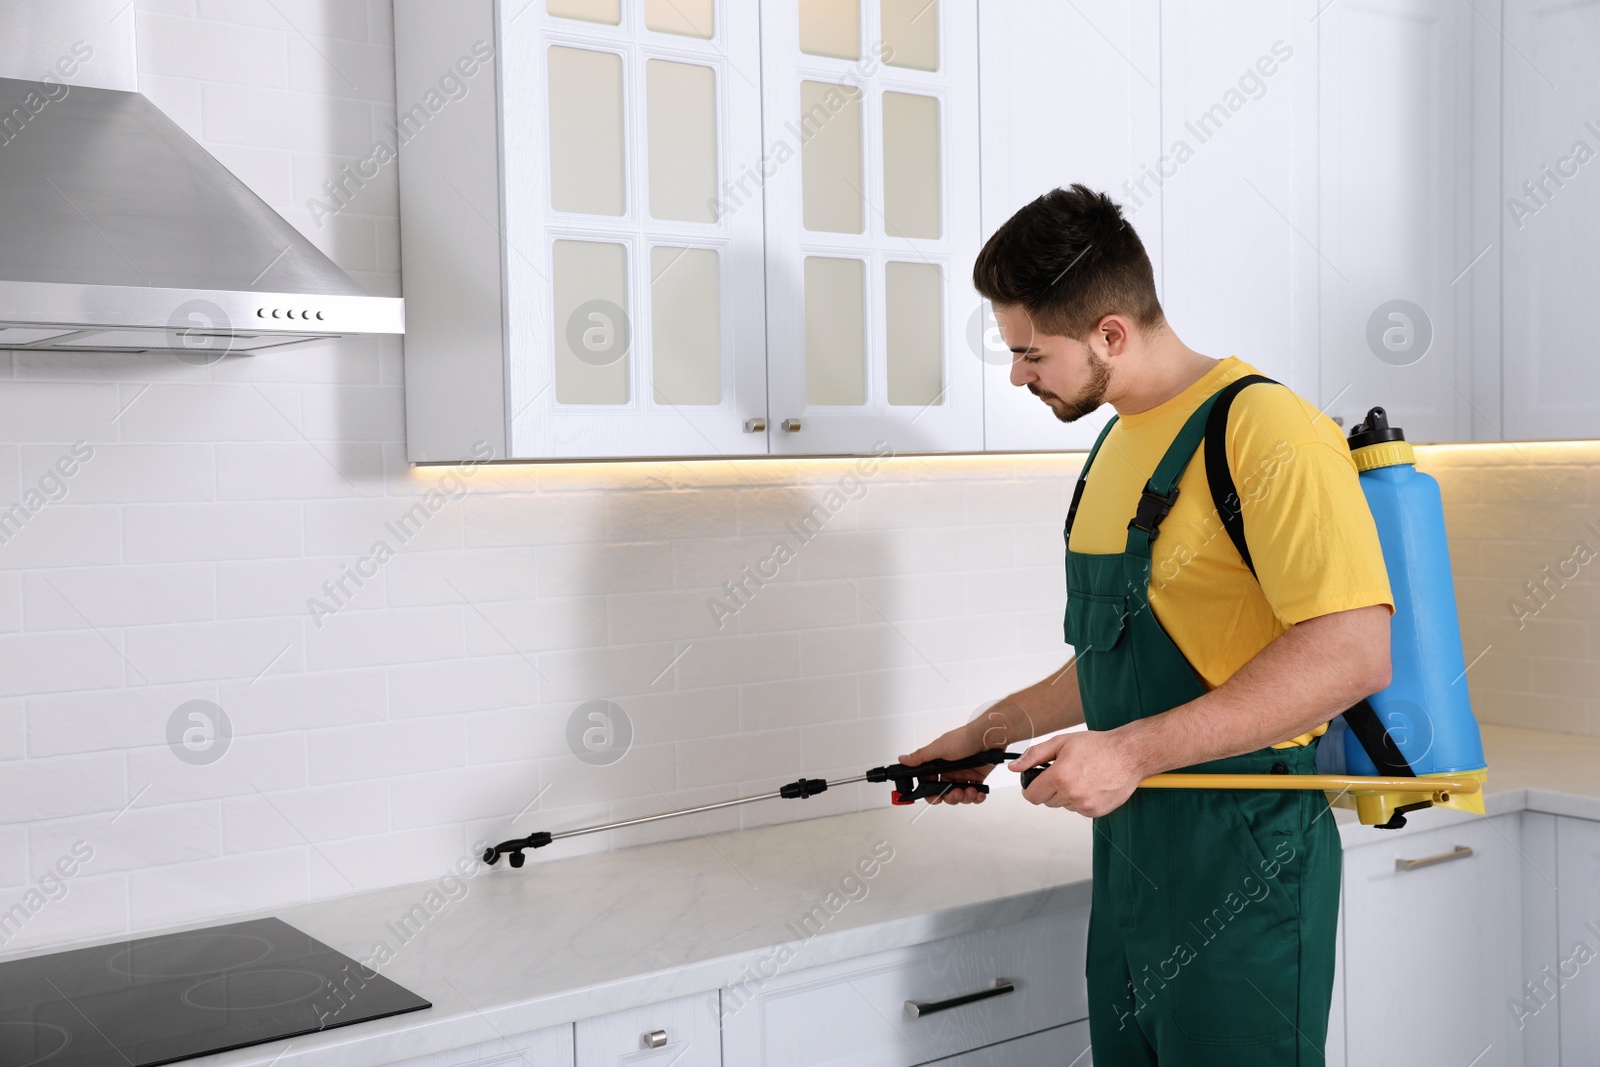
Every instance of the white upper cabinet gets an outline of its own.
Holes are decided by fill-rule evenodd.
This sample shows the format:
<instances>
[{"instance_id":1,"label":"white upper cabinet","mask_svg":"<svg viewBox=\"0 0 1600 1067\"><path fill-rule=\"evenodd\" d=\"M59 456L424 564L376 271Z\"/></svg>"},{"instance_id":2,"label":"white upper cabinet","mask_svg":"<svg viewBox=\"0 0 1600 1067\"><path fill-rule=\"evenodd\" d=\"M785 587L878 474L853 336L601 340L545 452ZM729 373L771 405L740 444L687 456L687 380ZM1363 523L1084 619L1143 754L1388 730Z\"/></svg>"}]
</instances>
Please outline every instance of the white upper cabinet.
<instances>
[{"instance_id":1,"label":"white upper cabinet","mask_svg":"<svg viewBox=\"0 0 1600 1067\"><path fill-rule=\"evenodd\" d=\"M1077 182L1109 193L1129 214L1161 279L1162 237L1160 190L1147 180L1143 196L1135 183L1161 157L1161 67L1160 12L1157 0L1090 0L1069 4L1056 0L1008 0L983 3L980 13L982 128L982 232L985 240L1020 208L1050 190ZM990 451L1088 449L1112 412L1106 407L1070 425L1059 424L1047 406L1026 389L1010 385L1011 358L986 307L981 321L964 324L964 355L981 350L984 376L985 447Z\"/></svg>"},{"instance_id":2,"label":"white upper cabinet","mask_svg":"<svg viewBox=\"0 0 1600 1067\"><path fill-rule=\"evenodd\" d=\"M1316 174L1320 207L1317 229L1305 236L1318 250L1321 404L1351 427L1371 406L1380 406L1415 441L1469 440L1473 436L1472 313L1473 279L1492 276L1496 263L1479 260L1494 240L1474 229L1473 199L1482 196L1482 172L1474 168L1474 8L1455 0L1375 0L1363 4L1333 4L1317 20L1319 163ZM1476 76L1492 81L1493 71L1478 70Z\"/></svg>"},{"instance_id":3,"label":"white upper cabinet","mask_svg":"<svg viewBox=\"0 0 1600 1067\"><path fill-rule=\"evenodd\" d=\"M1504 333L1505 434L1512 439L1600 438L1600 386L1591 313L1600 275L1600 162L1600 5L1562 0L1507 0L1505 8L1502 205L1499 215L1505 258Z\"/></svg>"},{"instance_id":4,"label":"white upper cabinet","mask_svg":"<svg viewBox=\"0 0 1600 1067\"><path fill-rule=\"evenodd\" d=\"M1164 307L1176 332L1188 345L1210 356L1236 355L1270 376L1312 397L1317 393L1315 317L1294 314L1296 308L1315 307L1316 252L1298 234L1315 227L1315 184L1299 180L1316 166L1314 95L1316 75L1315 48L1307 43L1303 16L1283 0L1238 0L1222 6L1212 0L1164 0L1161 6L1161 153L1144 161L1125 206L1142 234L1145 220L1165 219L1160 280Z\"/></svg>"},{"instance_id":5,"label":"white upper cabinet","mask_svg":"<svg viewBox=\"0 0 1600 1067\"><path fill-rule=\"evenodd\" d=\"M765 140L749 158L735 160L736 172L765 191L767 339L772 451L779 454L864 453L886 440L900 453L982 450L982 363L964 342L964 329L979 307L969 276L979 246L976 0L762 0L761 76Z\"/></svg>"},{"instance_id":6,"label":"white upper cabinet","mask_svg":"<svg viewBox=\"0 0 1600 1067\"><path fill-rule=\"evenodd\" d=\"M424 99L460 55L485 41L497 54L483 85L435 117L401 150L404 277L419 310L405 339L409 454L414 461L463 459L486 443L495 458L706 456L766 453L761 188L734 168L760 156L759 29L752 5L721 0L538 0L520 5L399 0L396 6L398 99Z\"/></svg>"}]
</instances>

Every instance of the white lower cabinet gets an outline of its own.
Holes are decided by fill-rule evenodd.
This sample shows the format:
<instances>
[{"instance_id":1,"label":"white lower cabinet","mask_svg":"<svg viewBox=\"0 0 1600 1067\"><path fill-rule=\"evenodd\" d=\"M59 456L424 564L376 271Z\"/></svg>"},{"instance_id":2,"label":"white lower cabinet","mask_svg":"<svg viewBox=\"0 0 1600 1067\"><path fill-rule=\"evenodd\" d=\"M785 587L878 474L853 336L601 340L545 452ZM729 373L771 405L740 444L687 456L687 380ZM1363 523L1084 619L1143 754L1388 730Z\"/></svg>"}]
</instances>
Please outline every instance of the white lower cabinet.
<instances>
[{"instance_id":1,"label":"white lower cabinet","mask_svg":"<svg viewBox=\"0 0 1600 1067\"><path fill-rule=\"evenodd\" d=\"M1557 852L1557 882L1556 941L1547 947L1542 964L1528 974L1522 991L1524 1012L1537 1013L1527 1023L1531 1030L1535 1019L1552 1010L1551 1005L1558 997L1561 1064L1565 1067L1589 1067L1600 1059L1600 823L1565 817L1556 820Z\"/></svg>"},{"instance_id":2,"label":"white lower cabinet","mask_svg":"<svg viewBox=\"0 0 1600 1067\"><path fill-rule=\"evenodd\" d=\"M1346 1062L1353 1067L1518 1067L1524 1063L1521 1032L1507 1005L1516 999L1522 978L1522 864L1519 815L1505 815L1377 841L1347 849L1344 855L1344 1030Z\"/></svg>"},{"instance_id":3,"label":"white lower cabinet","mask_svg":"<svg viewBox=\"0 0 1600 1067\"><path fill-rule=\"evenodd\" d=\"M1088 1021L1080 1021L932 1062L924 1067L1091 1067Z\"/></svg>"},{"instance_id":4,"label":"white lower cabinet","mask_svg":"<svg viewBox=\"0 0 1600 1067\"><path fill-rule=\"evenodd\" d=\"M719 1026L719 998L715 992L649 1005L575 1023L576 1067L718 1067L722 1060Z\"/></svg>"},{"instance_id":5,"label":"white lower cabinet","mask_svg":"<svg viewBox=\"0 0 1600 1067\"><path fill-rule=\"evenodd\" d=\"M546 1029L408 1060L391 1065L391 1067L574 1067L573 1050L573 1026L561 1025Z\"/></svg>"},{"instance_id":6,"label":"white lower cabinet","mask_svg":"<svg viewBox=\"0 0 1600 1067\"><path fill-rule=\"evenodd\" d=\"M986 1064L990 1060L951 1057L1086 1019L1088 1012L1084 975L1088 910L1041 916L993 930L973 932L941 941L747 982L723 991L723 1050L729 1067L909 1067L929 1063Z\"/></svg>"}]
</instances>

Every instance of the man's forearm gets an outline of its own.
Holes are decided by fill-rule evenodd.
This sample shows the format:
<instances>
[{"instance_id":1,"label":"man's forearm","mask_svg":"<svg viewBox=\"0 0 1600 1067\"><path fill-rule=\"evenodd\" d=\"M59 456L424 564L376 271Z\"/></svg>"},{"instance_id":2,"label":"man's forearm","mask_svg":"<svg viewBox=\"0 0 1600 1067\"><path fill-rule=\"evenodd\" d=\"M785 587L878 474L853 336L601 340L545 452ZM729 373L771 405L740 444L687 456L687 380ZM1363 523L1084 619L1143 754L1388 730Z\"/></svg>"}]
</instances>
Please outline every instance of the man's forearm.
<instances>
[{"instance_id":1,"label":"man's forearm","mask_svg":"<svg viewBox=\"0 0 1600 1067\"><path fill-rule=\"evenodd\" d=\"M1063 668L1037 683L1009 695L988 709L971 723L975 743L984 748L1002 748L1024 742L1040 735L1057 732L1082 723L1084 719L1076 670L1076 661L1072 660Z\"/></svg>"},{"instance_id":2,"label":"man's forearm","mask_svg":"<svg viewBox=\"0 0 1600 1067\"><path fill-rule=\"evenodd\" d=\"M1305 733L1389 684L1388 609L1375 605L1312 619L1293 627L1260 652L1222 686L1172 710L1131 722L1117 730L1142 776L1257 750Z\"/></svg>"}]
</instances>

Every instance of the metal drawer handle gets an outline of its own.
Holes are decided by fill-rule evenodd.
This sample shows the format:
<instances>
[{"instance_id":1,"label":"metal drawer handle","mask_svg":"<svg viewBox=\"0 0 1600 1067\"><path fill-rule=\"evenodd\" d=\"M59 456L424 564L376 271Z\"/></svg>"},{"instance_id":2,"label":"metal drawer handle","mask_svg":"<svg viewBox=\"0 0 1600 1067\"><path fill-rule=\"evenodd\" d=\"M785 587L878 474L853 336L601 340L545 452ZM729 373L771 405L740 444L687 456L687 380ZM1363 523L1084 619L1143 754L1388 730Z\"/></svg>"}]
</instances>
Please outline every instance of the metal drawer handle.
<instances>
[{"instance_id":1,"label":"metal drawer handle","mask_svg":"<svg viewBox=\"0 0 1600 1067\"><path fill-rule=\"evenodd\" d=\"M644 1048L649 1049L663 1048L668 1043L668 1035L666 1031L658 1029L641 1034L641 1042Z\"/></svg>"},{"instance_id":2,"label":"metal drawer handle","mask_svg":"<svg viewBox=\"0 0 1600 1067\"><path fill-rule=\"evenodd\" d=\"M928 1002L905 1001L905 1009L910 1016L918 1018L944 1011L968 1004L1013 993L1016 987L1013 981L1004 979L996 979L993 988L963 995L940 1001Z\"/></svg>"},{"instance_id":3,"label":"metal drawer handle","mask_svg":"<svg viewBox=\"0 0 1600 1067\"><path fill-rule=\"evenodd\" d=\"M1395 866L1398 871L1406 871L1466 858L1473 855L1473 848L1466 846L1457 846L1450 852L1417 859L1396 859Z\"/></svg>"}]
</instances>

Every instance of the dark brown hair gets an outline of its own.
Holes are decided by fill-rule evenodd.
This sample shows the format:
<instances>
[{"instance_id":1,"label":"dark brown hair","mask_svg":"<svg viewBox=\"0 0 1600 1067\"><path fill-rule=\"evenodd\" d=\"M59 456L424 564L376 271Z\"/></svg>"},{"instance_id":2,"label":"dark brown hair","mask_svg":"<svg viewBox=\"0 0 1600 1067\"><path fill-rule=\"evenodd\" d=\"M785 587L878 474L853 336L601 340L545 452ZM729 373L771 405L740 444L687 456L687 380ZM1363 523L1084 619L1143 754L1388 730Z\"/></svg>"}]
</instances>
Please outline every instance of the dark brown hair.
<instances>
[{"instance_id":1,"label":"dark brown hair","mask_svg":"<svg viewBox=\"0 0 1600 1067\"><path fill-rule=\"evenodd\" d=\"M991 236L976 259L973 272L974 287L995 305L1020 305L1029 313L1039 332L1083 340L1106 314L1122 314L1146 330L1165 321L1154 284L1152 265L1140 239L1109 196L1075 183L1069 188L1052 190L1020 209Z\"/></svg>"}]
</instances>

